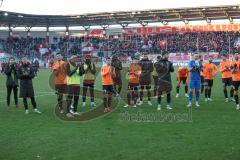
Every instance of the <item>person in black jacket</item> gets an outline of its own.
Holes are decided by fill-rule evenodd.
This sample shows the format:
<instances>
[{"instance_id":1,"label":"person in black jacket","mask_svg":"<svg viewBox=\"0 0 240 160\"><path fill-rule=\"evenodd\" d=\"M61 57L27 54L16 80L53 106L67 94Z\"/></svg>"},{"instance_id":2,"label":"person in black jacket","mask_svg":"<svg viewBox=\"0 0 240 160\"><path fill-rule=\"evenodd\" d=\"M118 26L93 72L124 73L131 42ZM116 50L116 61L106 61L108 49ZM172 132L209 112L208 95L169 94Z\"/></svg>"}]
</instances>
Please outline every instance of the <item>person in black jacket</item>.
<instances>
[{"instance_id":1,"label":"person in black jacket","mask_svg":"<svg viewBox=\"0 0 240 160\"><path fill-rule=\"evenodd\" d=\"M200 70L201 82L201 94L203 94L204 90L204 84L205 80L204 82L204 76L202 75L203 73L202 74L203 70L202 72L203 66L203 58L201 55L199 62L200 68L201 72Z\"/></svg>"},{"instance_id":2,"label":"person in black jacket","mask_svg":"<svg viewBox=\"0 0 240 160\"><path fill-rule=\"evenodd\" d=\"M28 98L32 99L31 100L32 105L35 113L41 114L41 113L37 108L37 106L34 95L34 90L32 82L32 78L33 79L35 75L33 69L28 61L27 57L23 56L21 60L22 60L22 63L18 70L17 75L20 80L20 98L23 98L23 102L25 109L25 114L29 114L27 99Z\"/></svg>"},{"instance_id":3,"label":"person in black jacket","mask_svg":"<svg viewBox=\"0 0 240 160\"><path fill-rule=\"evenodd\" d=\"M14 95L14 99L16 108L18 108L18 86L17 71L17 67L15 62L15 58L14 57L10 57L9 59L9 63L7 63L4 69L4 73L6 74L7 78L6 82L7 94L7 109L11 108L10 107L10 101L12 90L13 90Z\"/></svg>"},{"instance_id":4,"label":"person in black jacket","mask_svg":"<svg viewBox=\"0 0 240 160\"><path fill-rule=\"evenodd\" d=\"M116 95L119 95L121 91L122 87L122 82L121 73L122 67L122 63L119 59L117 55L115 55L112 57L112 61L111 64L115 69L116 77L113 78L114 86L114 88Z\"/></svg>"},{"instance_id":5,"label":"person in black jacket","mask_svg":"<svg viewBox=\"0 0 240 160\"><path fill-rule=\"evenodd\" d=\"M34 73L37 78L37 73L39 70L39 64L38 60L35 60L32 64L32 65L34 72Z\"/></svg>"},{"instance_id":6,"label":"person in black jacket","mask_svg":"<svg viewBox=\"0 0 240 160\"><path fill-rule=\"evenodd\" d=\"M151 99L151 90L150 92L151 86L151 74L153 71L153 65L152 61L149 60L147 54L144 54L143 58L142 59L139 63L141 67L141 73L139 78L140 88L141 88L140 93L140 103L139 101L138 105L142 105L143 103L143 96L144 88L146 88L148 97L148 105L152 106Z\"/></svg>"},{"instance_id":7,"label":"person in black jacket","mask_svg":"<svg viewBox=\"0 0 240 160\"><path fill-rule=\"evenodd\" d=\"M171 99L171 93L172 87L171 76L171 72L174 72L174 68L172 62L168 61L168 54L167 52L163 52L163 58L157 61L154 65L155 69L156 67L156 71L158 74L158 108L156 109L161 110L161 97L163 93L166 93L167 95L167 109L173 109L170 107Z\"/></svg>"}]
</instances>

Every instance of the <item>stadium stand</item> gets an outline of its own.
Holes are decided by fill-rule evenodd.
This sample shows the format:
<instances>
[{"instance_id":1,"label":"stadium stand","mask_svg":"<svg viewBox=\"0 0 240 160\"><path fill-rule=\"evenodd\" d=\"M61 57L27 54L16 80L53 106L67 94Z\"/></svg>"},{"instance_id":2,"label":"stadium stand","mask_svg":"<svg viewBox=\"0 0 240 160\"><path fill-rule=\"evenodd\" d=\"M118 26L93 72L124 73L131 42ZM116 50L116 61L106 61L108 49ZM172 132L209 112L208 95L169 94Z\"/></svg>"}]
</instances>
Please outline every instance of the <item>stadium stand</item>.
<instances>
[{"instance_id":1,"label":"stadium stand","mask_svg":"<svg viewBox=\"0 0 240 160\"><path fill-rule=\"evenodd\" d=\"M185 33L179 32L181 33L162 33L154 35L134 35L129 39L121 39L93 37L74 37L70 38L62 37L54 37L51 43L47 42L46 38L34 37L16 37L4 39L0 39L0 47L3 52L8 53L18 57L23 53L31 58L41 58L40 48L48 48L48 51L42 56L50 58L52 52L61 52L68 56L75 54L82 54L85 50L91 46L92 50L97 51L98 53L110 51L112 53L125 53L129 55L132 55L137 52L160 53L166 49L166 44L169 52L173 53L182 52L211 52L228 53L230 48L230 53L238 53L238 47L234 46L235 42L237 41L240 34L239 32L183 32ZM230 37L230 46L229 45L229 41L228 37Z\"/></svg>"}]
</instances>

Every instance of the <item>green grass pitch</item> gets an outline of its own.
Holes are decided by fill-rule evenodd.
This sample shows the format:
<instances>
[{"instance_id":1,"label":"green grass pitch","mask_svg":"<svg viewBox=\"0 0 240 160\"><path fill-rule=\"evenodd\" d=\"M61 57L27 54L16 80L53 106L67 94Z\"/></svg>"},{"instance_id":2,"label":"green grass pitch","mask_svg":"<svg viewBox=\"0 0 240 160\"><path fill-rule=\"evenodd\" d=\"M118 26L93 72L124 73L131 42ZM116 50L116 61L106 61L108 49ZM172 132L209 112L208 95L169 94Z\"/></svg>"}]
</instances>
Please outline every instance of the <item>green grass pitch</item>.
<instances>
[{"instance_id":1,"label":"green grass pitch","mask_svg":"<svg viewBox=\"0 0 240 160\"><path fill-rule=\"evenodd\" d=\"M188 114L192 117L190 121L142 121L130 120L125 117L139 112L145 115L151 115L158 114L156 108L156 99L152 98L153 106L144 105L138 108L123 108L124 103L122 101L115 111L101 118L85 122L69 122L60 120L55 114L54 110L56 103L54 92L48 85L48 79L50 74L50 70L40 70L38 77L34 79L35 92L37 103L43 113L42 115L37 115L33 113L30 105L30 114L25 116L21 98L20 100L20 108L16 109L12 103L10 111L6 111L6 101L5 76L0 74L0 160L141 160L227 160L240 160L240 112L235 111L235 104L231 102L226 103L223 96L221 79L220 75L215 79L212 97L214 101L206 103L202 95L201 98L200 108L193 107L190 111L186 108L187 99L183 97L183 86L181 89L182 97L175 99L176 72L171 76L174 83L174 88L172 92L172 111L167 111L164 104L162 114L167 115ZM80 103L79 111L83 111L88 108L82 108ZM102 100L97 100L98 104Z\"/></svg>"}]
</instances>

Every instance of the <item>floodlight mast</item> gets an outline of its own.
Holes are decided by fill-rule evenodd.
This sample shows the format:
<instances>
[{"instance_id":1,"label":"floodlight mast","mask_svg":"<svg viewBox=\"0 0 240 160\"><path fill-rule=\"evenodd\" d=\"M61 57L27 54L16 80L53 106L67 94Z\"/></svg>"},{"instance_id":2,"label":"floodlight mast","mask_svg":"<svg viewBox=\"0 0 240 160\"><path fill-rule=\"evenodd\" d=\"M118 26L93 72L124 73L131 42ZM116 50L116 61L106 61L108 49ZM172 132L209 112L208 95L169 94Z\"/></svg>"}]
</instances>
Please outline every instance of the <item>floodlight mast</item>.
<instances>
[{"instance_id":1,"label":"floodlight mast","mask_svg":"<svg viewBox=\"0 0 240 160\"><path fill-rule=\"evenodd\" d=\"M2 6L3 2L3 0L0 0L0 8Z\"/></svg>"}]
</instances>

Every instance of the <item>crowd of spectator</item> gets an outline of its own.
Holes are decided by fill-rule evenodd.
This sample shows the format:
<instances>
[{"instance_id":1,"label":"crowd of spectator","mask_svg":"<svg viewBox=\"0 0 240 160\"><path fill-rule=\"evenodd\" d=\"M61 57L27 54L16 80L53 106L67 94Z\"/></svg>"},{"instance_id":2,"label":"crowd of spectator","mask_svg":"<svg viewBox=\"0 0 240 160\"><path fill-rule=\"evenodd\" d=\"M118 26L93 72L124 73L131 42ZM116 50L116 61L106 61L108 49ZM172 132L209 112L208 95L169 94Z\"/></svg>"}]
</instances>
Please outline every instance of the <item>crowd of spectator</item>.
<instances>
[{"instance_id":1,"label":"crowd of spectator","mask_svg":"<svg viewBox=\"0 0 240 160\"><path fill-rule=\"evenodd\" d=\"M0 50L3 52L9 53L15 56L21 56L21 54L27 55L31 58L37 58L42 59L51 57L52 53L56 52L60 52L66 55L78 54L82 54L85 47L88 47L87 44L90 44L92 51L96 52L100 55L104 55L109 52L113 53L125 53L131 55L137 52L162 53L163 49L173 53L176 52L211 52L228 53L230 48L230 53L234 53L238 52L239 47L235 45L240 41L240 32L185 32L179 33L163 33L152 35L124 35L120 38L112 37L108 38L100 37L54 37L51 41L45 38L31 37L13 37L5 39L0 39ZM41 54L41 48L45 48L48 50L43 54Z\"/></svg>"},{"instance_id":2,"label":"crowd of spectator","mask_svg":"<svg viewBox=\"0 0 240 160\"><path fill-rule=\"evenodd\" d=\"M178 32L174 33L150 35L144 37L142 36L134 36L127 38L134 43L130 43L130 46L134 48L137 47L137 50L146 50L151 52L158 53L162 51L162 50L166 50L173 53L180 52L211 52L228 53L230 48L230 53L233 53L238 52L238 46L236 46L236 42L240 39L240 33L238 32L183 32L181 33Z\"/></svg>"}]
</instances>

